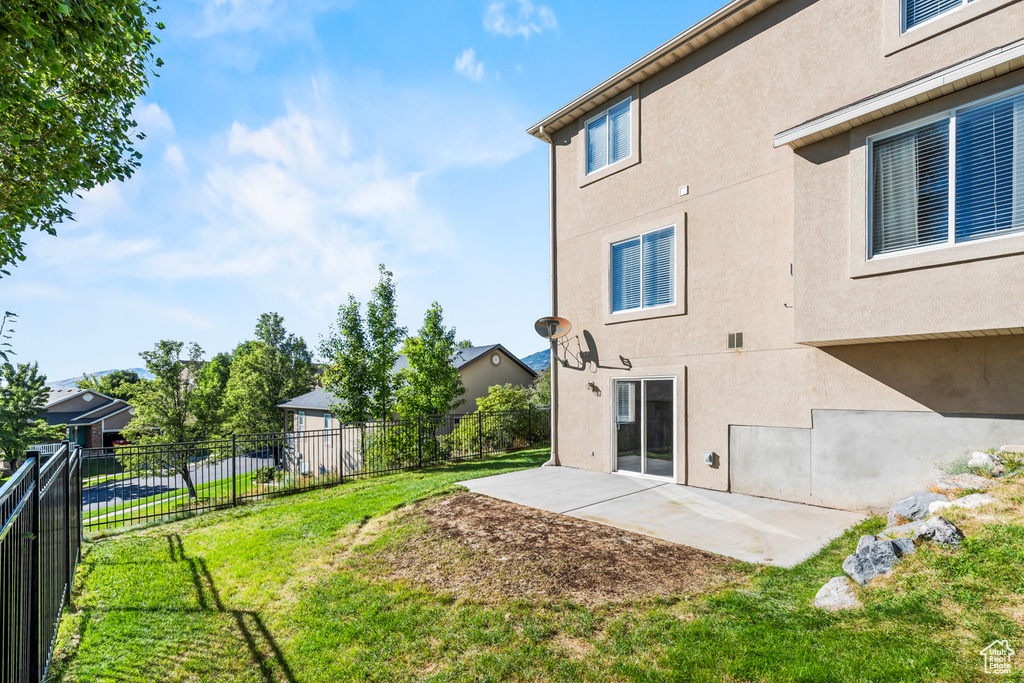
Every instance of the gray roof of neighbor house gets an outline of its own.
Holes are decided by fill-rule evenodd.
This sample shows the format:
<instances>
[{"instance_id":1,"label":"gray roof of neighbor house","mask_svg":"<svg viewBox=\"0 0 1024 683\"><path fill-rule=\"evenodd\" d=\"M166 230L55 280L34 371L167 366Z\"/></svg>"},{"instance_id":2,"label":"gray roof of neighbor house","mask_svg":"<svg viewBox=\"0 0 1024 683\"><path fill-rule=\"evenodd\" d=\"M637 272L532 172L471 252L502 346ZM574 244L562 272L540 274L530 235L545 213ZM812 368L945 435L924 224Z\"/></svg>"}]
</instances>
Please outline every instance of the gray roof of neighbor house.
<instances>
[{"instance_id":1,"label":"gray roof of neighbor house","mask_svg":"<svg viewBox=\"0 0 1024 683\"><path fill-rule=\"evenodd\" d=\"M49 425L85 425L92 424L130 407L125 401L107 396L90 390L76 388L74 389L50 389L50 399L46 405L47 410L42 417ZM74 411L58 410L61 404L80 395L89 393L94 396L95 400L89 403L85 409Z\"/></svg>"},{"instance_id":2,"label":"gray roof of neighbor house","mask_svg":"<svg viewBox=\"0 0 1024 683\"><path fill-rule=\"evenodd\" d=\"M95 404L98 406L116 400L111 397L94 391L80 388L66 389L52 389L51 387L48 401L46 405L48 409L60 403L68 400L80 395L88 393L102 400Z\"/></svg>"},{"instance_id":3,"label":"gray roof of neighbor house","mask_svg":"<svg viewBox=\"0 0 1024 683\"><path fill-rule=\"evenodd\" d=\"M331 411L331 403L337 403L336 399L324 389L318 387L312 391L276 405L283 409L304 410L314 410Z\"/></svg>"},{"instance_id":4,"label":"gray roof of neighbor house","mask_svg":"<svg viewBox=\"0 0 1024 683\"><path fill-rule=\"evenodd\" d=\"M493 344L485 346L479 346L457 349L452 354L453 365L459 370L495 350L499 350L516 363L532 376L536 376L536 372L500 344ZM410 368L406 356L400 355L393 368L396 371Z\"/></svg>"}]
</instances>

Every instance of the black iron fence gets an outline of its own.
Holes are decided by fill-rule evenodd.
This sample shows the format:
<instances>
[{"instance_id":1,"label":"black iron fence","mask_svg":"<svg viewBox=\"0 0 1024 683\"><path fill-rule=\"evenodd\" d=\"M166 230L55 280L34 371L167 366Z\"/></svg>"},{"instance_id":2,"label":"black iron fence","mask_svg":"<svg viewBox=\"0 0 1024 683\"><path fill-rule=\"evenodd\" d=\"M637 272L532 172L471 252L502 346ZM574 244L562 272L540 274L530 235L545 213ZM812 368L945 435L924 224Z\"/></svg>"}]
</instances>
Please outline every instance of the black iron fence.
<instances>
[{"instance_id":1,"label":"black iron fence","mask_svg":"<svg viewBox=\"0 0 1024 683\"><path fill-rule=\"evenodd\" d=\"M234 506L247 500L329 486L345 481L514 451L548 440L550 431L548 410L533 407L518 411L429 416L396 420L346 423L335 429L240 435L201 442L117 447L113 449L87 449L83 451L82 515L84 528L93 529L122 526L154 519Z\"/></svg>"},{"instance_id":2,"label":"black iron fence","mask_svg":"<svg viewBox=\"0 0 1024 683\"><path fill-rule=\"evenodd\" d=\"M81 461L80 450L65 443L44 461L38 451L29 451L27 460L0 489L0 644L0 683L35 682L45 679L62 610L69 603L74 574L80 555L82 523Z\"/></svg>"}]
</instances>

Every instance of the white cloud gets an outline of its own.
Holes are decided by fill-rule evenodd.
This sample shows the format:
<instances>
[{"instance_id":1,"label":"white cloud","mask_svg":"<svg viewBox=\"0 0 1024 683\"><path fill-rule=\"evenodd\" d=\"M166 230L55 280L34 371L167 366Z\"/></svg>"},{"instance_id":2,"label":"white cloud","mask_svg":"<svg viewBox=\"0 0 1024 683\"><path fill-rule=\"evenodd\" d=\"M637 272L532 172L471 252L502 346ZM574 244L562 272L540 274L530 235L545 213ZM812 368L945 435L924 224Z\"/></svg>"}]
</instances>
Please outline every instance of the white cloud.
<instances>
[{"instance_id":1,"label":"white cloud","mask_svg":"<svg viewBox=\"0 0 1024 683\"><path fill-rule=\"evenodd\" d=\"M148 136L160 132L174 132L174 125L168 113L158 105L154 103L148 103L135 109L133 113L139 130Z\"/></svg>"},{"instance_id":2,"label":"white cloud","mask_svg":"<svg viewBox=\"0 0 1024 683\"><path fill-rule=\"evenodd\" d=\"M484 64L478 61L475 52L474 48L467 48L455 59L455 71L465 76L470 79L478 82L483 78L484 72Z\"/></svg>"},{"instance_id":3,"label":"white cloud","mask_svg":"<svg viewBox=\"0 0 1024 683\"><path fill-rule=\"evenodd\" d=\"M184 173L188 172L188 166L185 160L183 152L181 148L178 144L170 144L165 148L164 158L165 162L178 171Z\"/></svg>"},{"instance_id":4,"label":"white cloud","mask_svg":"<svg viewBox=\"0 0 1024 683\"><path fill-rule=\"evenodd\" d=\"M492 3L488 8L484 18L484 27L489 33L511 37L520 36L527 39L532 35L557 27L557 21L551 8L544 5L534 6L530 0L513 0L512 4L501 1ZM515 5L510 9L506 6L510 4Z\"/></svg>"}]
</instances>

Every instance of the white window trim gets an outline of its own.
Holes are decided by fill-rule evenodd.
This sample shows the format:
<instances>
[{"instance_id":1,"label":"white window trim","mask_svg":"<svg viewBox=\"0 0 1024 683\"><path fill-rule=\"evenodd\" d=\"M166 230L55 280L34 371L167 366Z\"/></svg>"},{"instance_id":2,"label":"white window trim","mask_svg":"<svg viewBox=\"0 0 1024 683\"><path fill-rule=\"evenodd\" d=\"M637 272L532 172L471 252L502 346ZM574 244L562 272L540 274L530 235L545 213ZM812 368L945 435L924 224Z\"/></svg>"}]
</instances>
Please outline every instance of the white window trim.
<instances>
[{"instance_id":1,"label":"white window trim","mask_svg":"<svg viewBox=\"0 0 1024 683\"><path fill-rule=\"evenodd\" d=\"M900 11L901 35L925 27L934 22L950 15L965 8L972 2L982 2L985 0L960 0L960 5L956 7L936 15L931 18L912 27L907 28L907 0L900 0Z\"/></svg>"},{"instance_id":2,"label":"white window trim","mask_svg":"<svg viewBox=\"0 0 1024 683\"><path fill-rule=\"evenodd\" d=\"M628 161L633 157L633 148L632 131L634 123L631 110L629 115L630 129L630 150L627 156L615 162L606 163L600 167L590 170L589 165L589 125L604 117L608 122L606 128L606 158L611 152L611 123L609 115L610 111L627 102L632 110L632 96L630 95L610 105L602 111L586 120L583 125L585 153L588 160L586 176L591 176Z\"/></svg>"},{"instance_id":3,"label":"white window trim","mask_svg":"<svg viewBox=\"0 0 1024 683\"><path fill-rule=\"evenodd\" d=\"M612 397L611 443L613 447L611 451L610 471L615 474L637 478L676 482L679 471L679 425L680 401L678 391L679 383L678 376L672 375L653 375L649 376L614 376L610 378L611 386L609 393ZM618 381L639 381L641 386L640 393L642 406L646 405L646 381L656 381L660 380L673 381L673 472L671 476L646 474L617 469L617 429L619 424L615 418L617 411L617 393L615 388ZM646 454L646 430L641 426L641 449ZM636 418L639 422L643 416L637 415Z\"/></svg>"},{"instance_id":4,"label":"white window trim","mask_svg":"<svg viewBox=\"0 0 1024 683\"><path fill-rule=\"evenodd\" d=\"M617 240L609 244L608 253L608 270L610 287L608 293L609 309L611 316L670 308L677 305L678 295L678 275L677 260L679 256L678 251L678 233L676 224L669 224L630 237ZM672 266L673 276L673 299L670 303L651 306L644 305L643 278L644 274L643 257L643 236L668 229L673 229L673 262ZM617 311L614 307L614 267L612 252L614 246L639 239L641 247L640 270L641 294L641 306Z\"/></svg>"},{"instance_id":5,"label":"white window trim","mask_svg":"<svg viewBox=\"0 0 1024 683\"><path fill-rule=\"evenodd\" d=\"M866 191L867 205L866 209L867 227L865 260L870 261L884 260L897 257L971 245L1020 236L1021 232L1013 232L960 242L956 242L956 217L955 212L956 190L956 119L958 112L1015 96L1024 93L1024 86L1019 86L1009 90L966 103L936 114L871 136L867 139L866 172ZM902 133L922 127L943 120L949 120L949 185L948 208L948 233L946 242L894 251L883 254L873 254L874 188L874 144Z\"/></svg>"},{"instance_id":6,"label":"white window trim","mask_svg":"<svg viewBox=\"0 0 1024 683\"><path fill-rule=\"evenodd\" d=\"M581 118L577 119L579 131L572 145L577 148L578 187L582 188L599 181L609 176L617 174L639 163L641 158L640 121L641 100L640 95L640 85L637 84L616 95L606 106L602 105L602 109L585 119ZM587 125L627 99L630 103L630 153L628 157L594 171L589 170L588 161Z\"/></svg>"}]
</instances>

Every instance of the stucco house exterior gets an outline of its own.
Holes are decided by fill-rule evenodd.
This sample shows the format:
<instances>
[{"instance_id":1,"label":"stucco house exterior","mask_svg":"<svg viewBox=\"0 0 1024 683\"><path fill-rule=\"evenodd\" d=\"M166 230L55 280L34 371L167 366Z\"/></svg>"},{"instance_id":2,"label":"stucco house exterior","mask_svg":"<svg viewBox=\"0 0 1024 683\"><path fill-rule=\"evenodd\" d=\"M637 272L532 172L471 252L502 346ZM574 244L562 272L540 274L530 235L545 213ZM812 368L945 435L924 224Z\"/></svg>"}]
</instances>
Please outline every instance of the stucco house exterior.
<instances>
[{"instance_id":1,"label":"stucco house exterior","mask_svg":"<svg viewBox=\"0 0 1024 683\"><path fill-rule=\"evenodd\" d=\"M682 484L847 509L877 510L926 482L940 461L1024 438L1024 3L1016 0L736 0L539 121L527 132L549 144L553 314L569 318L574 330L557 344L553 381L554 459L559 465L664 478Z\"/></svg>"},{"instance_id":2,"label":"stucco house exterior","mask_svg":"<svg viewBox=\"0 0 1024 683\"><path fill-rule=\"evenodd\" d=\"M67 425L67 438L71 443L87 448L110 448L116 440L121 439L121 433L133 416L133 408L123 400L104 395L97 392L80 389L52 389L43 419L50 425Z\"/></svg>"}]
</instances>

